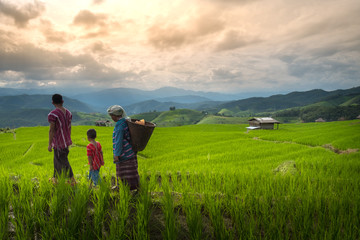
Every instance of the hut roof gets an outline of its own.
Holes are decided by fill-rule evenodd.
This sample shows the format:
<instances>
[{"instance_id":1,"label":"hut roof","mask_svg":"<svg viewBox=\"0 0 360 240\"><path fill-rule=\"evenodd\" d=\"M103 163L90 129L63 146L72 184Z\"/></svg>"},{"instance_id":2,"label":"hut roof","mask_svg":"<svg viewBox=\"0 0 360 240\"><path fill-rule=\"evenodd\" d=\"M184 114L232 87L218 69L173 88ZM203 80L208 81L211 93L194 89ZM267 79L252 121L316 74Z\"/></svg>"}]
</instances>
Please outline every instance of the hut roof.
<instances>
[{"instance_id":1,"label":"hut roof","mask_svg":"<svg viewBox=\"0 0 360 240\"><path fill-rule=\"evenodd\" d=\"M263 117L265 118L253 118L247 121L250 121L248 122L253 121L257 121L261 123L280 123L280 122L272 118L268 117Z\"/></svg>"},{"instance_id":2,"label":"hut roof","mask_svg":"<svg viewBox=\"0 0 360 240\"><path fill-rule=\"evenodd\" d=\"M324 122L326 121L322 118L319 118L314 121L316 122Z\"/></svg>"}]
</instances>

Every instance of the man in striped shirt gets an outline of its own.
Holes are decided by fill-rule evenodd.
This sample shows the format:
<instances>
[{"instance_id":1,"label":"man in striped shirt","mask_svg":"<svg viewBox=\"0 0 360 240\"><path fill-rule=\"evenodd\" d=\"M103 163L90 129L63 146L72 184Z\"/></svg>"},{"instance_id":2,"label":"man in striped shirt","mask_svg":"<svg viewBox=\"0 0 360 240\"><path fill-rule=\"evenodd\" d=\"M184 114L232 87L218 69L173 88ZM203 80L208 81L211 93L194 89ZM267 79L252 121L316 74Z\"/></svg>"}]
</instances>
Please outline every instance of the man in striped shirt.
<instances>
[{"instance_id":1,"label":"man in striped shirt","mask_svg":"<svg viewBox=\"0 0 360 240\"><path fill-rule=\"evenodd\" d=\"M48 122L50 123L48 152L54 151L54 179L59 175L63 173L71 179L73 184L75 182L72 169L68 160L69 147L72 143L71 136L71 125L72 115L70 111L63 107L63 97L59 94L54 94L52 97L52 104L54 105L55 109L48 114Z\"/></svg>"}]
</instances>

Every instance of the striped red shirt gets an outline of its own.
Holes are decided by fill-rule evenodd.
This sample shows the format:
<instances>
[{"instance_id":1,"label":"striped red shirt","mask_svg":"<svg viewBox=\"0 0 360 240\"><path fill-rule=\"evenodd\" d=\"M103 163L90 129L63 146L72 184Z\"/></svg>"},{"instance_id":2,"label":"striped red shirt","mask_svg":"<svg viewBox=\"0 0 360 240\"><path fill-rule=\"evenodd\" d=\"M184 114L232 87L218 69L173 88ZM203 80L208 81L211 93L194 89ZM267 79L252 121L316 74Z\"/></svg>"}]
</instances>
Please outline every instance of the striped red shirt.
<instances>
[{"instance_id":1,"label":"striped red shirt","mask_svg":"<svg viewBox=\"0 0 360 240\"><path fill-rule=\"evenodd\" d=\"M97 148L91 143L87 145L87 156L91 156L93 160L92 163L93 169L96 170L100 169L101 166L103 162L102 153L101 155L102 149L101 144L98 142L96 142L97 146Z\"/></svg>"},{"instance_id":2,"label":"striped red shirt","mask_svg":"<svg viewBox=\"0 0 360 240\"><path fill-rule=\"evenodd\" d=\"M53 148L59 149L63 149L67 148L72 144L71 135L71 125L72 115L70 111L66 109L65 115L60 109L56 108L55 110L51 111L48 115L48 121L49 123L54 122L55 124L55 134L51 144Z\"/></svg>"}]
</instances>

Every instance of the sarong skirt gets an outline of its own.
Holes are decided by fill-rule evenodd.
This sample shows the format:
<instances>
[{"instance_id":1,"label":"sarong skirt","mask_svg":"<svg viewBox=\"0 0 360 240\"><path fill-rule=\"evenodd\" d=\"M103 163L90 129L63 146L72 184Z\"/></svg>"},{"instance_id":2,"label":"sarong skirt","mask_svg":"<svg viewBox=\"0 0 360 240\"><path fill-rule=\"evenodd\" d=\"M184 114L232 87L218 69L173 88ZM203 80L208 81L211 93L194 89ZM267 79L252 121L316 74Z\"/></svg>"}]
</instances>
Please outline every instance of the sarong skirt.
<instances>
[{"instance_id":1,"label":"sarong skirt","mask_svg":"<svg viewBox=\"0 0 360 240\"><path fill-rule=\"evenodd\" d=\"M139 186L139 180L138 167L137 156L135 155L134 157L122 162L116 164L116 175L118 179L120 178L123 183L128 185L130 187L130 191L131 190L137 189Z\"/></svg>"}]
</instances>

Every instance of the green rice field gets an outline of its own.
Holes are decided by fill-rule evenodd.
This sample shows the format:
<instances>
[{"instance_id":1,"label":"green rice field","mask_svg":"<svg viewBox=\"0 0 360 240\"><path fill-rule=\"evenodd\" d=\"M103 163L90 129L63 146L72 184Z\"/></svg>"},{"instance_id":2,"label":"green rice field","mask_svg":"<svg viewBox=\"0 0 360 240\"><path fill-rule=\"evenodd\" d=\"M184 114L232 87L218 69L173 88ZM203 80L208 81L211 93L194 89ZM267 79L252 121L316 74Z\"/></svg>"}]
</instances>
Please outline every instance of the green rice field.
<instances>
[{"instance_id":1,"label":"green rice field","mask_svg":"<svg viewBox=\"0 0 360 240\"><path fill-rule=\"evenodd\" d=\"M247 132L245 124L204 124L176 127L156 128L145 150L138 154L139 170L141 185L139 192L132 192L123 185L116 191L112 189L114 185L115 166L112 162L112 127L72 126L73 145L70 150L69 158L77 183L74 187L68 184L66 179L60 178L57 185L48 181L53 173L53 154L47 151L49 127L36 127L22 128L0 133L0 239L360 239L360 120L320 123L281 124L278 130L255 130ZM86 131L90 128L95 128L99 134L97 140L102 144L105 163L100 172L103 179L99 187L89 189L86 149L87 142Z\"/></svg>"}]
</instances>

